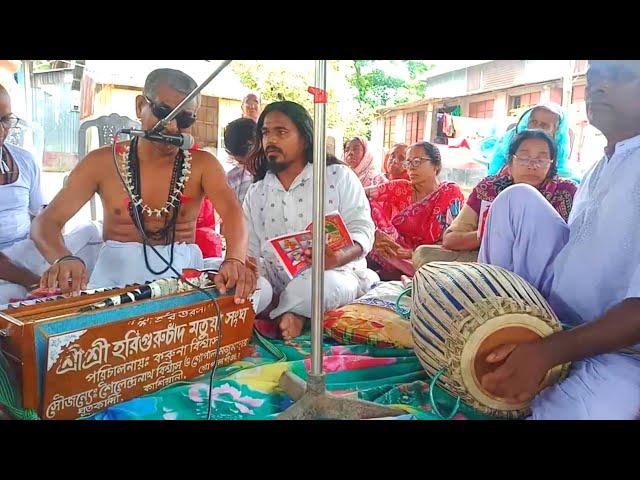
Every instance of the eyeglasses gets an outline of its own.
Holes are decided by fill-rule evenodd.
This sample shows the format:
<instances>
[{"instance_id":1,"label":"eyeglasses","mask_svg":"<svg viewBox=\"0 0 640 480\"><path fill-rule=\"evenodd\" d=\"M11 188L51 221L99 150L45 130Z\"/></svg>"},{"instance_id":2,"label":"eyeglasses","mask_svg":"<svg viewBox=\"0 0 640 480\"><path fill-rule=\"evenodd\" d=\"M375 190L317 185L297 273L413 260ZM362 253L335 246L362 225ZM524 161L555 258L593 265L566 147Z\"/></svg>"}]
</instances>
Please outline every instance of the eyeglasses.
<instances>
[{"instance_id":1,"label":"eyeglasses","mask_svg":"<svg viewBox=\"0 0 640 480\"><path fill-rule=\"evenodd\" d=\"M419 167L422 164L426 162L430 161L430 159L426 157L413 157L415 158L407 159L401 162L402 167L406 169Z\"/></svg>"},{"instance_id":2,"label":"eyeglasses","mask_svg":"<svg viewBox=\"0 0 640 480\"><path fill-rule=\"evenodd\" d=\"M174 119L179 129L184 129L188 128L194 124L197 118L196 115L183 111L177 115ZM168 116L174 109L167 106L159 105L155 103L146 96L144 96L145 99L149 104L151 108L153 115L160 120L161 120Z\"/></svg>"},{"instance_id":3,"label":"eyeglasses","mask_svg":"<svg viewBox=\"0 0 640 480\"><path fill-rule=\"evenodd\" d=\"M535 159L527 157L521 157L513 153L513 157L516 163L521 166L531 166L535 168L546 167L551 164L551 159L541 158Z\"/></svg>"},{"instance_id":4,"label":"eyeglasses","mask_svg":"<svg viewBox=\"0 0 640 480\"><path fill-rule=\"evenodd\" d=\"M10 114L0 118L0 123L5 129L9 129L14 128L18 125L19 121L19 118L13 114Z\"/></svg>"}]
</instances>

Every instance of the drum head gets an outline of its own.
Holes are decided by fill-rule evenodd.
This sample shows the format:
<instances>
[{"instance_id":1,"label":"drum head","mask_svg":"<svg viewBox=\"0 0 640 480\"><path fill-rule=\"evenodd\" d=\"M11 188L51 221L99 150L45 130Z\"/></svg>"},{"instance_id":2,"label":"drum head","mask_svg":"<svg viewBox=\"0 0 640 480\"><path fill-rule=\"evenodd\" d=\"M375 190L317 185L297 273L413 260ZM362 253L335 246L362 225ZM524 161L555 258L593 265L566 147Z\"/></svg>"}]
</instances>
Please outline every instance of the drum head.
<instances>
[{"instance_id":1,"label":"drum head","mask_svg":"<svg viewBox=\"0 0 640 480\"><path fill-rule=\"evenodd\" d=\"M498 368L502 363L492 364L486 361L487 355L496 348L501 345L512 343L516 344L530 342L553 334L553 328L546 322L537 317L522 313L511 313L492 318L481 325L468 338L463 349L460 361L460 370L465 387L471 396L479 403L478 407L483 407L503 411L509 411L524 415L528 409L529 401L517 404L511 404L487 391L481 384L482 376ZM558 380L563 366L559 366L549 371L541 385L539 391Z\"/></svg>"}]
</instances>

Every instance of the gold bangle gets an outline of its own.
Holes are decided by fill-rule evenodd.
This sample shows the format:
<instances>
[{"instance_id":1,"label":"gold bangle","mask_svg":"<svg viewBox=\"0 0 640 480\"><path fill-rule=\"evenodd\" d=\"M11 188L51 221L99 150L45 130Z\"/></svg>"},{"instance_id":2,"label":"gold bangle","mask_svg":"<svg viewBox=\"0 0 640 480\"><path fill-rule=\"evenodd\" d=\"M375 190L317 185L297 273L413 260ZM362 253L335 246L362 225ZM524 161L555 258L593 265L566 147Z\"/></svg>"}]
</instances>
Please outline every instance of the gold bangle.
<instances>
[{"instance_id":1,"label":"gold bangle","mask_svg":"<svg viewBox=\"0 0 640 480\"><path fill-rule=\"evenodd\" d=\"M222 263L224 263L228 261L235 261L240 263L244 266L246 266L244 261L241 260L237 258L233 257L226 257L223 261Z\"/></svg>"}]
</instances>

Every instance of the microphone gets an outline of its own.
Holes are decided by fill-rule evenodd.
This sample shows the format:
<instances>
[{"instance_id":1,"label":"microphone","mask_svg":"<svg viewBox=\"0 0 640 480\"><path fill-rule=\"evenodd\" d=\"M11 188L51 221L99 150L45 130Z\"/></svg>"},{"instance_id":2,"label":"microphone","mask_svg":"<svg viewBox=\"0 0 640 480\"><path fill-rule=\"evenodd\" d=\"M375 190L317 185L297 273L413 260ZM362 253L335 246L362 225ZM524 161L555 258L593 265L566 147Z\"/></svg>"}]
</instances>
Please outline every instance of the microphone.
<instances>
[{"instance_id":1,"label":"microphone","mask_svg":"<svg viewBox=\"0 0 640 480\"><path fill-rule=\"evenodd\" d=\"M141 286L133 291L110 297L99 302L85 306L80 308L80 312L87 312L146 299L161 297L180 292L188 291L194 288L177 278L166 278L150 282L150 283ZM202 288L211 284L205 273L197 278L189 278L190 282Z\"/></svg>"},{"instance_id":2,"label":"microphone","mask_svg":"<svg viewBox=\"0 0 640 480\"><path fill-rule=\"evenodd\" d=\"M181 134L177 135L158 133L148 130L124 129L120 132L132 136L145 138L149 140L154 141L171 144L176 146L183 150L188 150L192 148L195 142L193 137L188 134Z\"/></svg>"}]
</instances>

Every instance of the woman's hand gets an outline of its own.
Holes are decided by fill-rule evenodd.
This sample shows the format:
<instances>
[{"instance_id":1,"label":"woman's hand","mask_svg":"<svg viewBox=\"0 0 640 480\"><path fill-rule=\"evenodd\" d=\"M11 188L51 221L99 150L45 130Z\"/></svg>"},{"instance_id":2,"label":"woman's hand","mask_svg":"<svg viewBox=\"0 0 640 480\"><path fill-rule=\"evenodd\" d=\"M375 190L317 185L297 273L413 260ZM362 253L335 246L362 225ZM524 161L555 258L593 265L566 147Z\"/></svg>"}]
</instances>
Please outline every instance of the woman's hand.
<instances>
[{"instance_id":1,"label":"woman's hand","mask_svg":"<svg viewBox=\"0 0 640 480\"><path fill-rule=\"evenodd\" d=\"M383 257L389 258L398 256L398 250L402 248L386 234L380 230L376 230L375 235L374 245L373 247L377 254L381 255Z\"/></svg>"}]
</instances>

